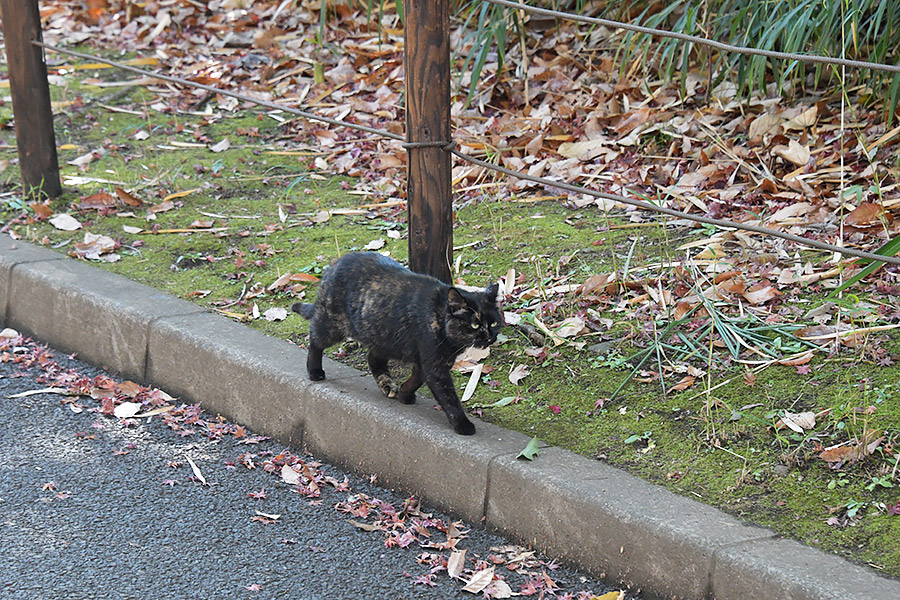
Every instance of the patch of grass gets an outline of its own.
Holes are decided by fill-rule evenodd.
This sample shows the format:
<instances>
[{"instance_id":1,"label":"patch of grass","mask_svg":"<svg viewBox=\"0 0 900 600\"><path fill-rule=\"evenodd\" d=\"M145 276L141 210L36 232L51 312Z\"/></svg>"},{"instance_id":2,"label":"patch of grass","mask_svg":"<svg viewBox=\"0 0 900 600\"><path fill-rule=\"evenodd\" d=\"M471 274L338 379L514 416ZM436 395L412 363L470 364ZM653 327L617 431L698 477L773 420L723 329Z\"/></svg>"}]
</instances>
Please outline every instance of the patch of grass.
<instances>
[{"instance_id":1,"label":"patch of grass","mask_svg":"<svg viewBox=\"0 0 900 600\"><path fill-rule=\"evenodd\" d=\"M538 348L520 328L506 327L504 341L493 348L470 408L484 419L626 469L645 478L810 543L900 576L899 519L888 511L899 502L894 455L900 428L896 366L876 365L864 351L873 341L859 340L856 352L816 356L808 365L744 365L714 348L723 365L711 368L706 354L689 363L697 370L695 384L683 390L660 388L658 363L674 369L679 363L667 354L639 369L614 401L610 398L637 365L631 356L654 342L670 315L638 310L617 287L603 302L587 306L609 325L584 337L582 348L565 343ZM81 97L83 104L67 106L57 120L57 136L70 147L59 154L67 192L50 204L54 213L71 212L83 224L83 231L62 232L40 219L21 197L3 196L0 218L25 239L69 252L89 232L117 239L121 261L97 265L213 309L244 317L315 296L315 282L299 281L273 290L269 287L284 273L319 275L334 257L383 239L382 250L401 261L407 260L406 213L394 204L346 212L381 199L355 194L358 182L314 170L309 152L279 153L280 124L254 113L214 110L212 115L159 113L150 108L155 95L139 87L117 92L116 104L129 112L110 111L91 99L107 93L72 81L64 92L54 87L54 99ZM511 308L544 317L549 302L556 321L587 310L575 292L550 294L548 290L561 282L580 284L594 274L618 272L620 282L653 277L679 254L678 246L689 240L710 237L715 231L671 229L661 222L637 223L610 217L593 206L573 210L555 202L503 202L489 197L456 207L454 275L473 285L482 285L514 269L524 287L536 289L536 299L521 300ZM876 453L834 469L817 456L823 448L865 438L867 430L884 437ZM118 185L145 201L143 207L79 211L78 206L89 194L114 191ZM285 321L250 320L249 326L303 345L307 322L291 314ZM787 412L820 414L815 427L799 433L775 426ZM362 353L350 343L332 349L332 355L362 368ZM146 208L185 190L169 210L152 213ZM900 337L888 333L880 343L888 353L900 353ZM507 376L516 365L525 365L531 373L515 386ZM205 221L212 231L169 233ZM233 147L217 153L208 148L227 136ZM847 310L877 310L877 306L847 301ZM82 167L67 164L91 151L95 157ZM4 173L7 191L15 188L13 169ZM696 332L697 344L709 351L709 338ZM9 129L0 132L5 143L14 143ZM813 297L797 311L821 304ZM456 376L461 389L469 375Z\"/></svg>"}]
</instances>

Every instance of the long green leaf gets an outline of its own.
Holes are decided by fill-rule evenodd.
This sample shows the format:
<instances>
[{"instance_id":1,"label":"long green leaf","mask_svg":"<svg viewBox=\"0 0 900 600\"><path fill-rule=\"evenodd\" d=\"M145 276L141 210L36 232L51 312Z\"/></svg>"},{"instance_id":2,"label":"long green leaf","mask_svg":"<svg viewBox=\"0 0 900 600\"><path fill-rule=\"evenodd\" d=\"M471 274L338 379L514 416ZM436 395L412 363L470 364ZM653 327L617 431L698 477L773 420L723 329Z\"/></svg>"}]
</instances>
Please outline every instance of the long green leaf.
<instances>
[{"instance_id":1,"label":"long green leaf","mask_svg":"<svg viewBox=\"0 0 900 600\"><path fill-rule=\"evenodd\" d=\"M885 263L880 261L872 261L870 264L850 279L834 290L829 294L828 298L831 298L855 284L867 276L873 273ZM900 236L898 236L888 242L873 253L890 257L900 253Z\"/></svg>"}]
</instances>

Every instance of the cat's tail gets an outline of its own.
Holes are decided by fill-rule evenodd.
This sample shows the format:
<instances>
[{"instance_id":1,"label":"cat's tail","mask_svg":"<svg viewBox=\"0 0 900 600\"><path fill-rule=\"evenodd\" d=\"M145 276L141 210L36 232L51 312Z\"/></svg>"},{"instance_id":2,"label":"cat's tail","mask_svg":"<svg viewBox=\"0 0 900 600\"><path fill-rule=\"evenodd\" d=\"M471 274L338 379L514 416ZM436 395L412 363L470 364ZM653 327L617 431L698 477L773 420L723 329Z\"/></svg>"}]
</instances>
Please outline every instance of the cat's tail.
<instances>
[{"instance_id":1,"label":"cat's tail","mask_svg":"<svg viewBox=\"0 0 900 600\"><path fill-rule=\"evenodd\" d=\"M300 302L292 304L291 309L294 312L299 314L307 319L312 319L314 312L314 304L310 303L301 303Z\"/></svg>"}]
</instances>

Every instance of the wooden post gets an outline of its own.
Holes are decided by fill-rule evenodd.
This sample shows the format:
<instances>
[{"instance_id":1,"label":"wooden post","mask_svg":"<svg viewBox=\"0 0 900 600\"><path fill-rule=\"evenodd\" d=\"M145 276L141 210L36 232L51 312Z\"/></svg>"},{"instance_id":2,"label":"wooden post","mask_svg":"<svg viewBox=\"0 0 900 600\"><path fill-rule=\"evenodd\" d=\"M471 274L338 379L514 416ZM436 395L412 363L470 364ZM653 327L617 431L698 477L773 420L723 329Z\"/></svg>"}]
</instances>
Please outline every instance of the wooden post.
<instances>
[{"instance_id":1,"label":"wooden post","mask_svg":"<svg viewBox=\"0 0 900 600\"><path fill-rule=\"evenodd\" d=\"M61 190L47 75L42 48L32 45L33 40L42 41L38 0L0 0L11 93L20 169L23 180L25 195L36 189L53 198L60 194Z\"/></svg>"},{"instance_id":2,"label":"wooden post","mask_svg":"<svg viewBox=\"0 0 900 600\"><path fill-rule=\"evenodd\" d=\"M404 0L405 36L406 118L407 142L450 142L449 0ZM451 154L437 146L408 148L408 186L407 190L409 241L409 262L411 270L432 275L447 283L451 283L452 245L452 229Z\"/></svg>"}]
</instances>

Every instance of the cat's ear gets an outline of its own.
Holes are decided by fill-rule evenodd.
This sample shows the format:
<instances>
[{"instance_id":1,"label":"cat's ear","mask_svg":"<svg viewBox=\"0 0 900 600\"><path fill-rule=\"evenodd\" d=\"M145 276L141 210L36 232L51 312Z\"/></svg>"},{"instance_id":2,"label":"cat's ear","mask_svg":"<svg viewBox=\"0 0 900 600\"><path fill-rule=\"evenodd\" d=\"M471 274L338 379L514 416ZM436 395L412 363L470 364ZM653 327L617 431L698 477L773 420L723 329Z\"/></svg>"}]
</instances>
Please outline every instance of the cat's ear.
<instances>
[{"instance_id":1,"label":"cat's ear","mask_svg":"<svg viewBox=\"0 0 900 600\"><path fill-rule=\"evenodd\" d=\"M484 293L488 301L492 303L496 302L497 298L497 295L499 288L498 282L494 282L489 285L485 288Z\"/></svg>"},{"instance_id":2,"label":"cat's ear","mask_svg":"<svg viewBox=\"0 0 900 600\"><path fill-rule=\"evenodd\" d=\"M461 316L465 313L471 311L465 299L457 288L451 287L448 292L448 312L455 316Z\"/></svg>"}]
</instances>

